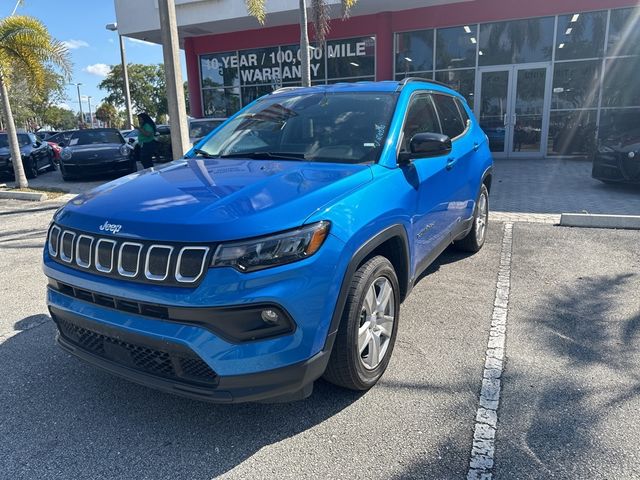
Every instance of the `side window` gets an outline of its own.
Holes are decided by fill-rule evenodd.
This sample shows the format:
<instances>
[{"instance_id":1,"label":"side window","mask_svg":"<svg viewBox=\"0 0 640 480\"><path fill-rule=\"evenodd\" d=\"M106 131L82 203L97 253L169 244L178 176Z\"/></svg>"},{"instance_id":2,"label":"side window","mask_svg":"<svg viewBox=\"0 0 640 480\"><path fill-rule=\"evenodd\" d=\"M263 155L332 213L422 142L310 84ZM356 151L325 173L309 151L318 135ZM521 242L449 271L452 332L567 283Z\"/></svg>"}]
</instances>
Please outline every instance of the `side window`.
<instances>
[{"instance_id":1,"label":"side window","mask_svg":"<svg viewBox=\"0 0 640 480\"><path fill-rule=\"evenodd\" d=\"M465 127L465 128L469 126L471 120L470 119L466 109L465 108L462 101L458 98L455 98L455 102L458 107L460 113L462 117L463 123Z\"/></svg>"},{"instance_id":2,"label":"side window","mask_svg":"<svg viewBox=\"0 0 640 480\"><path fill-rule=\"evenodd\" d=\"M466 128L461 117L457 106L456 106L454 97L447 95L437 94L433 96L438 112L443 131L443 133L452 139L460 135Z\"/></svg>"},{"instance_id":3,"label":"side window","mask_svg":"<svg viewBox=\"0 0 640 480\"><path fill-rule=\"evenodd\" d=\"M433 133L441 133L440 125L438 119L430 94L419 94L413 96L410 101L407 111L403 132L401 151L405 152L409 151L409 144L411 139L415 134L428 132Z\"/></svg>"}]
</instances>

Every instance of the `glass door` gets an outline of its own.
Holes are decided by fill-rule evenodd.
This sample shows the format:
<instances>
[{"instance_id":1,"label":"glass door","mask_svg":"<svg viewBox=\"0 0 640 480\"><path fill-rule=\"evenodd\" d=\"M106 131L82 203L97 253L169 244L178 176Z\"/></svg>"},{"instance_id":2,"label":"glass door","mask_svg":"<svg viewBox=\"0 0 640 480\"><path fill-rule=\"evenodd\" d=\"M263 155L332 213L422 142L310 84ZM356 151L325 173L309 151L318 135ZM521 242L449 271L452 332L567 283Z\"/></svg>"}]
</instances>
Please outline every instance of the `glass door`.
<instances>
[{"instance_id":1,"label":"glass door","mask_svg":"<svg viewBox=\"0 0 640 480\"><path fill-rule=\"evenodd\" d=\"M509 151L508 130L510 114L509 110L511 87L510 89L512 68L499 70L480 70L480 95L475 97L481 100L477 103L479 110L479 123L489 140L490 150L496 154L505 154Z\"/></svg>"},{"instance_id":2,"label":"glass door","mask_svg":"<svg viewBox=\"0 0 640 480\"><path fill-rule=\"evenodd\" d=\"M529 65L518 65L484 68L479 71L480 76L477 109L479 122L489 139L490 148L496 157L515 157L532 156L539 157L544 155L544 149L548 119L549 83L549 64L531 64Z\"/></svg>"}]
</instances>

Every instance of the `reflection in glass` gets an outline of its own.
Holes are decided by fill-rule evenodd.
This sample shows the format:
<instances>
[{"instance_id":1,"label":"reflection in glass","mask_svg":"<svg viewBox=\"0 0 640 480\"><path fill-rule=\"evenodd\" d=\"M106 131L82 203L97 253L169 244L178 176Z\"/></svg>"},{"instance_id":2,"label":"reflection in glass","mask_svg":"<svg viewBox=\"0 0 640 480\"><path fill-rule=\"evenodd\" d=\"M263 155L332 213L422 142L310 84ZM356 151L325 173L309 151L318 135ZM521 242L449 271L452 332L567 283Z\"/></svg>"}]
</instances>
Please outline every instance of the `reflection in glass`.
<instances>
[{"instance_id":1,"label":"reflection in glass","mask_svg":"<svg viewBox=\"0 0 640 480\"><path fill-rule=\"evenodd\" d=\"M239 88L219 88L217 89L203 89L203 113L205 117L227 117L232 115L240 109L240 101Z\"/></svg>"},{"instance_id":2,"label":"reflection in glass","mask_svg":"<svg viewBox=\"0 0 640 480\"><path fill-rule=\"evenodd\" d=\"M479 65L491 65L538 62L551 60L554 22L554 17L544 17L531 19L482 24L480 28L480 49L482 53L479 57Z\"/></svg>"},{"instance_id":3,"label":"reflection in glass","mask_svg":"<svg viewBox=\"0 0 640 480\"><path fill-rule=\"evenodd\" d=\"M607 11L598 11L600 12L578 13L566 15L562 15L558 17L558 25L556 37L556 60L562 60L601 57L603 53L603 47L606 27L607 15Z\"/></svg>"},{"instance_id":4,"label":"reflection in glass","mask_svg":"<svg viewBox=\"0 0 640 480\"><path fill-rule=\"evenodd\" d=\"M476 59L477 29L477 25L465 25L467 26L439 29L436 32L436 69L444 69L468 67L475 67Z\"/></svg>"},{"instance_id":5,"label":"reflection in glass","mask_svg":"<svg viewBox=\"0 0 640 480\"><path fill-rule=\"evenodd\" d=\"M490 150L493 152L504 152L507 118L507 98L509 79L509 71L498 71L496 72L483 72L481 79L481 99L479 123L489 140Z\"/></svg>"},{"instance_id":6,"label":"reflection in glass","mask_svg":"<svg viewBox=\"0 0 640 480\"><path fill-rule=\"evenodd\" d=\"M275 89L270 86L253 86L249 87L242 87L242 96L243 106L247 105L257 99L264 95L271 93Z\"/></svg>"},{"instance_id":7,"label":"reflection in glass","mask_svg":"<svg viewBox=\"0 0 640 480\"><path fill-rule=\"evenodd\" d=\"M395 77L397 81L398 80L402 80L404 78L409 77L413 77L429 79L429 80L433 79L433 72L429 71L427 72L413 72L397 73Z\"/></svg>"},{"instance_id":8,"label":"reflection in glass","mask_svg":"<svg viewBox=\"0 0 640 480\"><path fill-rule=\"evenodd\" d=\"M396 74L407 74L413 72L419 72L433 69L433 29L426 30L400 33L396 34L395 68Z\"/></svg>"},{"instance_id":9,"label":"reflection in glass","mask_svg":"<svg viewBox=\"0 0 640 480\"><path fill-rule=\"evenodd\" d=\"M588 61L564 62L555 64L554 69L552 97L552 109L570 109L594 107L597 106L600 81L600 71L601 61L597 60L590 60Z\"/></svg>"},{"instance_id":10,"label":"reflection in glass","mask_svg":"<svg viewBox=\"0 0 640 480\"><path fill-rule=\"evenodd\" d=\"M525 69L517 70L515 109L515 120L513 138L513 152L539 152L541 147L542 126L546 77L546 68L538 68L536 69Z\"/></svg>"},{"instance_id":11,"label":"reflection in glass","mask_svg":"<svg viewBox=\"0 0 640 480\"><path fill-rule=\"evenodd\" d=\"M448 85L465 97L469 105L473 110L474 100L475 76L475 69L467 69L463 70L453 70L436 72L435 77L436 80Z\"/></svg>"},{"instance_id":12,"label":"reflection in glass","mask_svg":"<svg viewBox=\"0 0 640 480\"><path fill-rule=\"evenodd\" d=\"M210 87L233 86L239 85L238 68L238 62L237 51L224 53L204 55L200 56L201 78L202 88Z\"/></svg>"},{"instance_id":13,"label":"reflection in glass","mask_svg":"<svg viewBox=\"0 0 640 480\"><path fill-rule=\"evenodd\" d=\"M640 8L626 8L624 9L612 10L610 20L607 52L607 56L640 55Z\"/></svg>"},{"instance_id":14,"label":"reflection in glass","mask_svg":"<svg viewBox=\"0 0 640 480\"><path fill-rule=\"evenodd\" d=\"M586 154L592 151L595 138L596 124L596 110L579 110L570 112L551 112L549 127L549 136L547 150L548 155L577 155Z\"/></svg>"},{"instance_id":15,"label":"reflection in glass","mask_svg":"<svg viewBox=\"0 0 640 480\"><path fill-rule=\"evenodd\" d=\"M327 62L327 75L328 79L346 78L371 76L375 76L375 37L371 36L367 37L328 41L326 46Z\"/></svg>"},{"instance_id":16,"label":"reflection in glass","mask_svg":"<svg viewBox=\"0 0 640 480\"><path fill-rule=\"evenodd\" d=\"M610 110L601 110L600 125L598 135L598 140L600 144L611 145L618 145L640 142L640 109L614 109Z\"/></svg>"},{"instance_id":17,"label":"reflection in glass","mask_svg":"<svg viewBox=\"0 0 640 480\"><path fill-rule=\"evenodd\" d=\"M602 100L602 107L636 106L640 106L640 72L640 56L606 60Z\"/></svg>"}]
</instances>

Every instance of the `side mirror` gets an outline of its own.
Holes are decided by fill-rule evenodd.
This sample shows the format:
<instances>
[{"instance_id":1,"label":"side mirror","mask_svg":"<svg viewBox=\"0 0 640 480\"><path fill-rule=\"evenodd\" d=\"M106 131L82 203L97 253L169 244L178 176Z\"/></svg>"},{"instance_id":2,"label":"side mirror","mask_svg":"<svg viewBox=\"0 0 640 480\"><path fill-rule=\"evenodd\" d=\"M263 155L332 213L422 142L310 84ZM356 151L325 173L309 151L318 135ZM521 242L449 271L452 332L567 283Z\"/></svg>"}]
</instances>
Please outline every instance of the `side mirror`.
<instances>
[{"instance_id":1,"label":"side mirror","mask_svg":"<svg viewBox=\"0 0 640 480\"><path fill-rule=\"evenodd\" d=\"M131 137L129 138L128 139L128 143L132 144L135 143L136 139L132 137Z\"/></svg>"},{"instance_id":2,"label":"side mirror","mask_svg":"<svg viewBox=\"0 0 640 480\"><path fill-rule=\"evenodd\" d=\"M410 152L401 152L397 161L401 164L408 164L412 159L440 156L450 153L452 149L451 139L446 135L435 133L418 133L411 138L409 146Z\"/></svg>"},{"instance_id":3,"label":"side mirror","mask_svg":"<svg viewBox=\"0 0 640 480\"><path fill-rule=\"evenodd\" d=\"M59 141L58 146L62 148L63 147L65 147L65 143L64 142L60 142Z\"/></svg>"}]
</instances>

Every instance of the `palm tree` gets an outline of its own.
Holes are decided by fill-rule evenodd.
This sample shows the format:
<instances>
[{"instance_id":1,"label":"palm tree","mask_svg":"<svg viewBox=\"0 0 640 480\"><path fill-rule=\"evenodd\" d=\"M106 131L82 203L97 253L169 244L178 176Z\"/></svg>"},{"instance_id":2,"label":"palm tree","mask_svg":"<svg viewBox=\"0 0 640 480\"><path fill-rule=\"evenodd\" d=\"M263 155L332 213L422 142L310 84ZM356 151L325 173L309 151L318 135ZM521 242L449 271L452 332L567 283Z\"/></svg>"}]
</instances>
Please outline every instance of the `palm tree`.
<instances>
[{"instance_id":1,"label":"palm tree","mask_svg":"<svg viewBox=\"0 0 640 480\"><path fill-rule=\"evenodd\" d=\"M310 86L311 82L309 49L310 45L307 24L307 0L299 0L299 18L301 38L300 43L301 67L301 76L302 86ZM329 31L329 8L326 0L311 0L312 17L315 33L315 38L317 42L323 42ZM245 0L248 11L250 15L255 17L261 25L264 25L266 17L266 0ZM347 18L351 9L357 2L357 0L341 0L343 14L343 18Z\"/></svg>"},{"instance_id":2,"label":"palm tree","mask_svg":"<svg viewBox=\"0 0 640 480\"><path fill-rule=\"evenodd\" d=\"M16 74L27 81L30 88L39 89L44 85L48 66L52 65L60 68L67 78L71 70L71 66L67 49L62 43L52 38L43 23L33 17L23 16L11 16L0 20L0 98L2 105L2 115L7 132L15 176L19 189L28 187L18 142L15 124L10 103L9 90L11 77Z\"/></svg>"}]
</instances>

